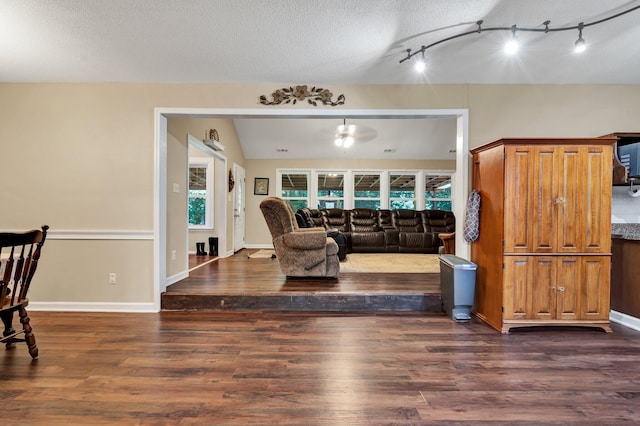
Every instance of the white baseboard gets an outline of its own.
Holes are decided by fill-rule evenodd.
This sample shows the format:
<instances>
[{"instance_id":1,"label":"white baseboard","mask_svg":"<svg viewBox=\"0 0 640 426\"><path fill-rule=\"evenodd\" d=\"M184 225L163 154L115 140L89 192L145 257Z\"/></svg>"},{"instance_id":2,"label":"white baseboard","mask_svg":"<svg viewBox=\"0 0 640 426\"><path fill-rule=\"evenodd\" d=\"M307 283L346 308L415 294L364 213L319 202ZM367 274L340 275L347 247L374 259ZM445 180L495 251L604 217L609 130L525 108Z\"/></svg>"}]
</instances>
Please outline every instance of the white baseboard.
<instances>
[{"instance_id":1,"label":"white baseboard","mask_svg":"<svg viewBox=\"0 0 640 426\"><path fill-rule=\"evenodd\" d=\"M112 312L135 313L144 313L159 312L153 302L145 303L92 302L35 302L30 301L28 311L56 311L79 312Z\"/></svg>"},{"instance_id":2,"label":"white baseboard","mask_svg":"<svg viewBox=\"0 0 640 426\"><path fill-rule=\"evenodd\" d=\"M165 281L165 289L166 291L166 287L188 277L189 275L188 271L183 271L170 277L167 277Z\"/></svg>"},{"instance_id":3,"label":"white baseboard","mask_svg":"<svg viewBox=\"0 0 640 426\"><path fill-rule=\"evenodd\" d=\"M629 315L612 310L610 313L610 321L616 323L620 324L627 327L635 330L640 331L640 319Z\"/></svg>"}]
</instances>

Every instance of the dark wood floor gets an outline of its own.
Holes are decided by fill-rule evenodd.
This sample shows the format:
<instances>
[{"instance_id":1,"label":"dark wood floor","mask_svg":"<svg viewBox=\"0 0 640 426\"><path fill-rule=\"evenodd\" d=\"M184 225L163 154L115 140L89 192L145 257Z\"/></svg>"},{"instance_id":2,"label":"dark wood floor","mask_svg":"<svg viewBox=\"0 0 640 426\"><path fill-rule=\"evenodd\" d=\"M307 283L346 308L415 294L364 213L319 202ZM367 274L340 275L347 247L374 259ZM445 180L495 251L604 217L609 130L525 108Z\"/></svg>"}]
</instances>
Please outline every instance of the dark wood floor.
<instances>
[{"instance_id":1,"label":"dark wood floor","mask_svg":"<svg viewBox=\"0 0 640 426\"><path fill-rule=\"evenodd\" d=\"M162 309L167 310L303 311L340 311L344 312L365 311L426 311L441 312L440 274L411 273L403 274L369 273L341 273L338 280L316 279L290 280L280 270L277 259L249 259L248 255L258 250L242 250L233 256L212 261L208 256L192 257L193 266L198 261L207 262L204 266L191 270L188 278L169 286L162 296Z\"/></svg>"},{"instance_id":2,"label":"dark wood floor","mask_svg":"<svg viewBox=\"0 0 640 426\"><path fill-rule=\"evenodd\" d=\"M239 425L405 425L446 424L609 425L640 424L640 333L614 324L611 335L590 329L536 329L503 335L475 320L458 324L443 316L431 314L386 314L229 312L91 313L31 312L31 319L41 358L33 363L24 344L0 353L0 396L2 400L2 424L47 425L160 425L218 424Z\"/></svg>"}]
</instances>

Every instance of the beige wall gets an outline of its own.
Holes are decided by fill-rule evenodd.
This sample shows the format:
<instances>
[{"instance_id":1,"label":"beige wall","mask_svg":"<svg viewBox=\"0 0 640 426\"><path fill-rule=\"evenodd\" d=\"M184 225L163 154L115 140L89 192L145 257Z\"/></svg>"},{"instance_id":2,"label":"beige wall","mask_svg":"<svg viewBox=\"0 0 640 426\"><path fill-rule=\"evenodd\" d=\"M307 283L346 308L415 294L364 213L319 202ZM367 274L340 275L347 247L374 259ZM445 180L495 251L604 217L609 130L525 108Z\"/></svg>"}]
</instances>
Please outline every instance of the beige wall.
<instances>
[{"instance_id":1,"label":"beige wall","mask_svg":"<svg viewBox=\"0 0 640 426\"><path fill-rule=\"evenodd\" d=\"M3 208L0 212L0 228L6 230L32 228L47 222L51 227L51 242L46 245L32 296L32 302L66 301L90 304L112 300L123 303L153 303L153 243L135 233L152 233L154 225L154 107L194 108L260 108L271 111L281 107L259 105L258 96L270 93L282 84L255 85L175 84L5 83L0 85L0 143L2 147L0 166ZM331 86L333 93L346 95L346 105L329 109L382 109L469 108L469 147L474 147L501 137L538 136L597 136L615 131L639 131L640 86L551 86L494 85L380 86ZM233 159L247 170L247 191L252 194L253 176L265 174L269 167ZM99 233L125 232L123 239L104 239ZM118 273L118 283L114 286L107 283L106 272ZM60 241L62 231L72 231L82 237ZM309 105L301 104L282 108L314 109ZM256 199L247 203L248 208L255 209ZM224 144L226 132L219 130Z\"/></svg>"},{"instance_id":2,"label":"beige wall","mask_svg":"<svg viewBox=\"0 0 640 426\"><path fill-rule=\"evenodd\" d=\"M220 142L224 145L224 151L220 154L227 159L226 177L234 162L245 168L245 157L232 119L212 118L168 118L168 133L174 137L184 141L186 146L187 134L201 140L205 135L205 130L216 129L218 133ZM213 233L209 231L190 231L188 245L189 250L195 251L195 241L205 241L208 250L208 236L218 236L221 231L216 229ZM232 226L227 226L226 235L227 247L219 247L220 254L232 250L233 230ZM225 194L227 201L227 213L228 223L232 224L233 212L232 195L227 190ZM187 216L181 224L183 235L186 231ZM182 172L186 181L187 171L183 166ZM184 209L186 198L185 203L174 207ZM171 250L168 244L167 251Z\"/></svg>"}]
</instances>

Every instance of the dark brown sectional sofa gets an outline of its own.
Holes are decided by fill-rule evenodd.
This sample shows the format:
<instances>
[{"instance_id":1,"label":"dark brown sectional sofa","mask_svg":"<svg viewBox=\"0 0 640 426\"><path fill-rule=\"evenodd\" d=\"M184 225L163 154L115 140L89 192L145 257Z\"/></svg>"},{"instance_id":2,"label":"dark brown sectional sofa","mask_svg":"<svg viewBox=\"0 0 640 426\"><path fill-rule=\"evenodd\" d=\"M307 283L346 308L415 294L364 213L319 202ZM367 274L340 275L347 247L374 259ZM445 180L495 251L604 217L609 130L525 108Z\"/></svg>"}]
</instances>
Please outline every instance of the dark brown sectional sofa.
<instances>
[{"instance_id":1,"label":"dark brown sectional sofa","mask_svg":"<svg viewBox=\"0 0 640 426\"><path fill-rule=\"evenodd\" d=\"M455 232L455 218L452 212L440 210L390 210L354 209L349 210L341 209L312 209L306 208L296 211L296 218L299 227L322 227L328 230L336 229L345 235L347 243L347 252L374 253L389 253L396 252L419 253L438 253L439 249L443 244L437 234Z\"/></svg>"}]
</instances>

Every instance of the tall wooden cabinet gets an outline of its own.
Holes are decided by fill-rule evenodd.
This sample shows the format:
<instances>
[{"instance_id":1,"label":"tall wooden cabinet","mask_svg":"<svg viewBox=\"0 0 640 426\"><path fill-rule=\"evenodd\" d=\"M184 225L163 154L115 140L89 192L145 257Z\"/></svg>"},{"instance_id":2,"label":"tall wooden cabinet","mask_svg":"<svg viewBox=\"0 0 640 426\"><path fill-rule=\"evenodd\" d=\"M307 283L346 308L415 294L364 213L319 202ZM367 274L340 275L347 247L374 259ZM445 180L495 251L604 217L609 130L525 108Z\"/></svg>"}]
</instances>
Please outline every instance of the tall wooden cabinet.
<instances>
[{"instance_id":1,"label":"tall wooden cabinet","mask_svg":"<svg viewBox=\"0 0 640 426\"><path fill-rule=\"evenodd\" d=\"M611 250L611 215L612 149L615 139L503 139L472 150L473 158L473 188L481 193L480 238L471 245L472 261L477 264L475 314L504 334L514 327L559 325L594 326L609 331L609 301Z\"/></svg>"}]
</instances>

